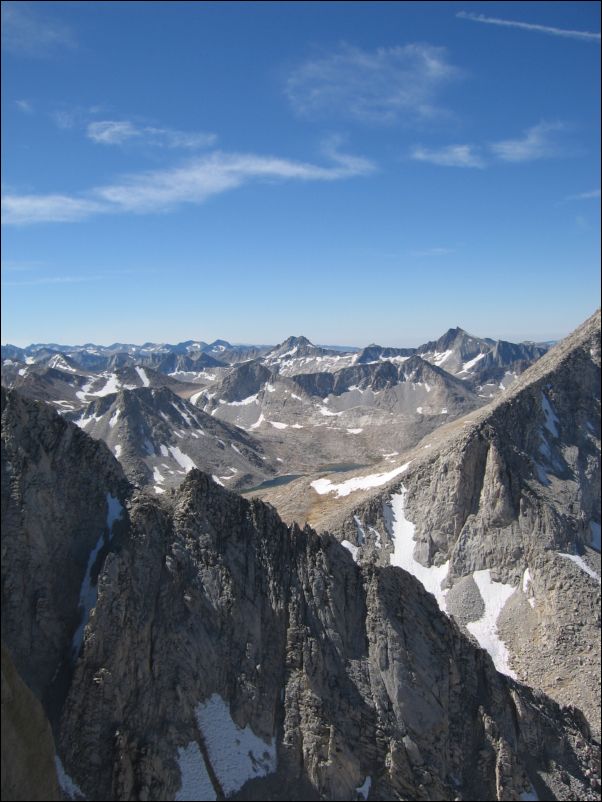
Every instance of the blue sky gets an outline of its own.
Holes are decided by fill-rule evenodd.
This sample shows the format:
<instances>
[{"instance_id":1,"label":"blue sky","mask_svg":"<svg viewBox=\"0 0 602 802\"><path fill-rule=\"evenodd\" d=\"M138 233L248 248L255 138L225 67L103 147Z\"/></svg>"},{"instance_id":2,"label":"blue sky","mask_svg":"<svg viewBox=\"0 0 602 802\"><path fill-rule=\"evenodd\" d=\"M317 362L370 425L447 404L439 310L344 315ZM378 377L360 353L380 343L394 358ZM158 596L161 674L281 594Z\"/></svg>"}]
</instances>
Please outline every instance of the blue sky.
<instances>
[{"instance_id":1,"label":"blue sky","mask_svg":"<svg viewBox=\"0 0 602 802\"><path fill-rule=\"evenodd\" d=\"M2 23L2 342L175 342L191 338L270 343L301 333L320 343L416 345L457 324L480 336L544 339L564 336L600 304L600 6L594 2L422 3L147 3L5 2Z\"/></svg>"}]
</instances>

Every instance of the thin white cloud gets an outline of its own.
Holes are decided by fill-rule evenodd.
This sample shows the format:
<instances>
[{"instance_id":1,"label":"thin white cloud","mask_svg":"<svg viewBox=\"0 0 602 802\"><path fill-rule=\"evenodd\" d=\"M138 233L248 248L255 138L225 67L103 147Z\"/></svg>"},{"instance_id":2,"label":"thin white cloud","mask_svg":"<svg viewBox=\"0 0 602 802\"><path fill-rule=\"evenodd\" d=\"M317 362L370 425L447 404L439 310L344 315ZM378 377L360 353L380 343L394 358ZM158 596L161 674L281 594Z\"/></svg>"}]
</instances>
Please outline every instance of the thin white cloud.
<instances>
[{"instance_id":1,"label":"thin white cloud","mask_svg":"<svg viewBox=\"0 0 602 802\"><path fill-rule=\"evenodd\" d=\"M104 211L102 205L92 200L56 194L50 195L5 195L2 199L2 223L8 225L18 225L49 222L70 222L83 219L96 212Z\"/></svg>"},{"instance_id":2,"label":"thin white cloud","mask_svg":"<svg viewBox=\"0 0 602 802\"><path fill-rule=\"evenodd\" d=\"M421 146L414 147L411 153L411 158L418 161L428 162L437 165L451 167L474 168L485 168L485 162L473 146L469 145L456 144L437 148L428 148Z\"/></svg>"},{"instance_id":3,"label":"thin white cloud","mask_svg":"<svg viewBox=\"0 0 602 802\"><path fill-rule=\"evenodd\" d=\"M30 115L34 114L34 110L33 106L29 100L23 99L19 99L14 101L15 104L20 111L26 114Z\"/></svg>"},{"instance_id":4,"label":"thin white cloud","mask_svg":"<svg viewBox=\"0 0 602 802\"><path fill-rule=\"evenodd\" d=\"M50 115L55 124L59 129L68 130L74 127L76 123L76 115L73 111L57 110Z\"/></svg>"},{"instance_id":5,"label":"thin white cloud","mask_svg":"<svg viewBox=\"0 0 602 802\"><path fill-rule=\"evenodd\" d=\"M128 140L136 137L140 134L135 127L129 121L101 121L88 124L87 129L87 134L88 138L97 143L106 144L122 144Z\"/></svg>"},{"instance_id":6,"label":"thin white cloud","mask_svg":"<svg viewBox=\"0 0 602 802\"><path fill-rule=\"evenodd\" d=\"M200 132L186 132L169 128L150 126L138 126L128 120L106 120L92 122L87 125L87 137L96 143L107 145L121 145L125 143L134 141L140 144L171 148L190 149L204 148L214 144L217 138L215 134Z\"/></svg>"},{"instance_id":7,"label":"thin white cloud","mask_svg":"<svg viewBox=\"0 0 602 802\"><path fill-rule=\"evenodd\" d=\"M509 139L487 144L487 148L495 159L506 162L520 163L566 155L570 152L559 142L558 134L567 130L567 124L562 122L542 122L526 130L522 137L515 139ZM457 144L434 148L429 148L419 145L415 146L410 154L412 159L449 167L460 167L483 168L487 166L487 161L481 154L482 148L464 144Z\"/></svg>"},{"instance_id":8,"label":"thin white cloud","mask_svg":"<svg viewBox=\"0 0 602 802\"><path fill-rule=\"evenodd\" d=\"M37 270L44 266L44 262L37 260L15 260L11 259L3 261L0 266L2 271L19 272Z\"/></svg>"},{"instance_id":9,"label":"thin white cloud","mask_svg":"<svg viewBox=\"0 0 602 802\"><path fill-rule=\"evenodd\" d=\"M425 44L411 44L368 51L342 43L335 51L324 56L306 61L292 72L286 83L286 93L295 112L306 117L338 116L369 123L390 123L401 119L408 120L434 117L442 111L437 107L437 95L443 87L461 75L461 70L448 63L446 49Z\"/></svg>"},{"instance_id":10,"label":"thin white cloud","mask_svg":"<svg viewBox=\"0 0 602 802\"><path fill-rule=\"evenodd\" d=\"M601 33L562 29L554 27L511 20L506 20L468 12L461 11L456 14L457 18L467 19L477 22L538 32L556 36L584 41L596 42L600 43L601 39Z\"/></svg>"},{"instance_id":11,"label":"thin white cloud","mask_svg":"<svg viewBox=\"0 0 602 802\"><path fill-rule=\"evenodd\" d=\"M600 188L589 191L570 195L565 198L566 201L583 200L596 199L600 199L601 195Z\"/></svg>"},{"instance_id":12,"label":"thin white cloud","mask_svg":"<svg viewBox=\"0 0 602 802\"><path fill-rule=\"evenodd\" d=\"M553 135L566 129L566 124L559 122L550 123L542 122L526 130L523 138L503 140L489 145L492 151L499 160L510 162L523 162L555 157L561 155L562 150Z\"/></svg>"},{"instance_id":13,"label":"thin white cloud","mask_svg":"<svg viewBox=\"0 0 602 802\"><path fill-rule=\"evenodd\" d=\"M180 131L175 129L147 126L143 131L146 136L148 144L154 144L170 148L193 149L204 148L213 145L217 140L217 135L213 133Z\"/></svg>"},{"instance_id":14,"label":"thin white cloud","mask_svg":"<svg viewBox=\"0 0 602 802\"><path fill-rule=\"evenodd\" d=\"M129 211L159 211L169 209L180 203L200 203L212 196L240 186L253 180L274 180L333 181L360 175L365 175L374 170L374 165L365 159L344 154L332 154L335 165L327 167L272 157L266 157L249 154L227 154L219 151L190 162L181 167L136 174L119 183L97 189L95 193L101 199Z\"/></svg>"},{"instance_id":15,"label":"thin white cloud","mask_svg":"<svg viewBox=\"0 0 602 802\"><path fill-rule=\"evenodd\" d=\"M448 255L454 253L454 249L447 247L432 247L424 249L412 251L411 255L415 257L435 257Z\"/></svg>"},{"instance_id":16,"label":"thin white cloud","mask_svg":"<svg viewBox=\"0 0 602 802\"><path fill-rule=\"evenodd\" d=\"M56 19L50 19L44 12L40 13L39 8L47 4L38 4L34 5L24 2L3 2L1 6L2 49L12 54L17 55L40 58L47 57L60 49L71 48L75 47L75 40L71 29Z\"/></svg>"},{"instance_id":17,"label":"thin white cloud","mask_svg":"<svg viewBox=\"0 0 602 802\"><path fill-rule=\"evenodd\" d=\"M47 277L36 279L20 281L2 281L2 286L29 286L53 284L66 284L87 282L104 280L108 277L101 275L95 275L91 276L63 276Z\"/></svg>"},{"instance_id":18,"label":"thin white cloud","mask_svg":"<svg viewBox=\"0 0 602 802\"><path fill-rule=\"evenodd\" d=\"M265 181L291 180L304 181L334 181L369 174L376 169L374 163L363 158L334 151L330 151L331 166L324 166L278 158L244 154L230 154L217 151L203 157L192 160L179 167L133 174L113 184L93 188L81 196L50 195L42 196L29 195L25 196L8 195L3 198L3 223L7 225L21 225L45 222L69 222L81 220L99 213L135 212L139 213L169 211L184 203L202 203L210 197L241 186L254 180Z\"/></svg>"}]
</instances>

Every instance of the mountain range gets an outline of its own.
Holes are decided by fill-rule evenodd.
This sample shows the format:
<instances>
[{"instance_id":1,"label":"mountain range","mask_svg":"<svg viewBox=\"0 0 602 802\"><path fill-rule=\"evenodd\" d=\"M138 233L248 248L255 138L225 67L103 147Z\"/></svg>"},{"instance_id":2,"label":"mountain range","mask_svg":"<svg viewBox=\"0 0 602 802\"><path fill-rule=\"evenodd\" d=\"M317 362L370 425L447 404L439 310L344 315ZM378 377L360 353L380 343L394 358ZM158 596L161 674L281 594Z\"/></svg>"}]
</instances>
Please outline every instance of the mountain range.
<instances>
[{"instance_id":1,"label":"mountain range","mask_svg":"<svg viewBox=\"0 0 602 802\"><path fill-rule=\"evenodd\" d=\"M416 349L321 347L295 336L274 347L191 341L175 345L2 346L2 544L3 798L178 799L599 799L600 783L600 312L559 344L503 343L455 329Z\"/></svg>"},{"instance_id":2,"label":"mountain range","mask_svg":"<svg viewBox=\"0 0 602 802\"><path fill-rule=\"evenodd\" d=\"M158 493L184 467L193 465L216 476L229 476L231 488L251 488L275 476L315 471L330 465L367 465L418 441L443 423L473 410L510 386L527 366L544 354L547 347L476 338L457 328L418 348L385 348L375 345L359 350L317 347L304 337L290 337L278 346L234 346L222 339L209 343L191 340L175 345L146 343L141 346L126 344L69 346L38 344L23 348L2 345L2 383L26 396L51 403L61 413L85 427L92 436L104 439L125 465L133 482L154 485ZM168 389L183 401L252 437L262 457L251 466L233 462L216 453L204 460L196 442L204 434L199 415L175 399L165 403L166 393L144 392L147 387ZM184 455L176 467L171 453L162 465L170 474L161 482L151 480L155 470L165 473L148 452L159 417L163 424L151 449L157 454L170 443ZM216 435L219 449L235 435ZM178 427L183 415L194 423ZM111 408L108 420L98 420Z\"/></svg>"}]
</instances>

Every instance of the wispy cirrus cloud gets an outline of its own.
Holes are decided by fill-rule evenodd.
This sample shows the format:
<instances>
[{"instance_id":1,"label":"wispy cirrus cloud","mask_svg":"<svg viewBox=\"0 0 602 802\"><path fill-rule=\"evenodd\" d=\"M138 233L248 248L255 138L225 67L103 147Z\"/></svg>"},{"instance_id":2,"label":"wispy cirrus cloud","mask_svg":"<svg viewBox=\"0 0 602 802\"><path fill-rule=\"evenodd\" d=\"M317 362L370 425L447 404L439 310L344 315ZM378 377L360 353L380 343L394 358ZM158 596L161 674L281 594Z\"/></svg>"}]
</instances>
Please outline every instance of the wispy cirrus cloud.
<instances>
[{"instance_id":1,"label":"wispy cirrus cloud","mask_svg":"<svg viewBox=\"0 0 602 802\"><path fill-rule=\"evenodd\" d=\"M62 130L68 130L74 127L76 123L76 116L73 111L61 110L56 110L50 113L51 118L57 127Z\"/></svg>"},{"instance_id":2,"label":"wispy cirrus cloud","mask_svg":"<svg viewBox=\"0 0 602 802\"><path fill-rule=\"evenodd\" d=\"M44 11L40 12L40 4L33 5L25 2L3 2L1 6L2 49L14 55L38 58L46 58L61 49L76 47L75 38L71 29L61 22L48 16Z\"/></svg>"},{"instance_id":3,"label":"wispy cirrus cloud","mask_svg":"<svg viewBox=\"0 0 602 802\"><path fill-rule=\"evenodd\" d=\"M561 155L563 150L555 135L559 132L566 131L567 125L561 122L548 123L544 121L526 130L521 138L504 140L490 144L490 149L498 159L508 162L524 162L555 157Z\"/></svg>"},{"instance_id":4,"label":"wispy cirrus cloud","mask_svg":"<svg viewBox=\"0 0 602 802\"><path fill-rule=\"evenodd\" d=\"M522 137L494 142L481 147L467 144L456 144L432 148L416 145L410 153L411 159L448 167L486 168L493 160L514 163L524 163L533 161L570 155L569 151L562 142L559 135L568 130L569 126L562 122L541 122L525 130Z\"/></svg>"},{"instance_id":5,"label":"wispy cirrus cloud","mask_svg":"<svg viewBox=\"0 0 602 802\"><path fill-rule=\"evenodd\" d=\"M54 284L70 284L105 280L108 277L105 275L78 275L74 276L50 276L27 280L23 280L13 281L15 280L2 281L2 285L14 287L23 286L32 286Z\"/></svg>"},{"instance_id":6,"label":"wispy cirrus cloud","mask_svg":"<svg viewBox=\"0 0 602 802\"><path fill-rule=\"evenodd\" d=\"M3 272L27 272L39 269L44 266L44 262L37 260L20 260L8 259L1 262L0 267Z\"/></svg>"},{"instance_id":7,"label":"wispy cirrus cloud","mask_svg":"<svg viewBox=\"0 0 602 802\"><path fill-rule=\"evenodd\" d=\"M601 191L599 188L593 190L575 194L570 195L565 198L565 201L574 201L596 199L600 199L601 195Z\"/></svg>"},{"instance_id":8,"label":"wispy cirrus cloud","mask_svg":"<svg viewBox=\"0 0 602 802\"><path fill-rule=\"evenodd\" d=\"M469 12L461 11L456 14L456 17L486 24L509 27L561 37L585 41L601 43L601 34L594 32L570 30L537 24L529 23L513 20L507 20Z\"/></svg>"},{"instance_id":9,"label":"wispy cirrus cloud","mask_svg":"<svg viewBox=\"0 0 602 802\"><path fill-rule=\"evenodd\" d=\"M335 164L328 167L274 157L267 157L250 154L233 154L214 152L206 157L192 161L180 167L135 174L115 184L99 188L94 193L101 199L123 210L140 212L168 210L181 203L201 203L212 196L241 186L254 180L277 180L332 181L367 174L374 170L374 164L366 159L345 154L336 153L330 154Z\"/></svg>"},{"instance_id":10,"label":"wispy cirrus cloud","mask_svg":"<svg viewBox=\"0 0 602 802\"><path fill-rule=\"evenodd\" d=\"M110 145L122 145L126 143L133 143L170 148L193 149L208 147L214 144L217 139L216 134L201 132L187 132L165 127L147 126L140 126L128 120L105 120L88 123L86 131L87 137L97 144Z\"/></svg>"},{"instance_id":11,"label":"wispy cirrus cloud","mask_svg":"<svg viewBox=\"0 0 602 802\"><path fill-rule=\"evenodd\" d=\"M173 168L131 174L114 183L92 188L78 196L59 195L6 195L2 202L2 220L5 225L23 225L47 222L75 222L97 214L132 212L137 213L168 212L185 203L199 204L211 197L242 186L253 181L334 181L371 174L376 168L374 163L364 158L339 152L331 146L328 153L332 164L325 166L275 157L250 154L233 154L216 151Z\"/></svg>"},{"instance_id":12,"label":"wispy cirrus cloud","mask_svg":"<svg viewBox=\"0 0 602 802\"><path fill-rule=\"evenodd\" d=\"M30 115L34 114L33 104L29 101L25 99L19 99L14 101L15 106L22 112L25 114Z\"/></svg>"},{"instance_id":13,"label":"wispy cirrus cloud","mask_svg":"<svg viewBox=\"0 0 602 802\"><path fill-rule=\"evenodd\" d=\"M474 146L463 144L456 144L435 148L429 148L421 146L415 146L411 152L411 158L417 161L428 162L440 166L470 168L479 168L481 169L485 167L485 161Z\"/></svg>"},{"instance_id":14,"label":"wispy cirrus cloud","mask_svg":"<svg viewBox=\"0 0 602 802\"><path fill-rule=\"evenodd\" d=\"M306 61L293 71L286 82L286 93L294 111L302 117L329 117L333 115L366 123L390 123L400 120L432 118L441 113L437 96L442 88L462 75L462 71L449 62L445 48L422 44L411 44L368 51L342 43L334 52Z\"/></svg>"},{"instance_id":15,"label":"wispy cirrus cloud","mask_svg":"<svg viewBox=\"0 0 602 802\"><path fill-rule=\"evenodd\" d=\"M104 211L103 205L93 200L57 194L43 195L21 195L7 194L2 197L2 224L17 225L51 222L71 222L84 219L92 214Z\"/></svg>"},{"instance_id":16,"label":"wispy cirrus cloud","mask_svg":"<svg viewBox=\"0 0 602 802\"><path fill-rule=\"evenodd\" d=\"M448 255L454 253L455 249L447 247L432 247L428 248L415 250L410 253L411 256L420 258L437 257Z\"/></svg>"}]
</instances>

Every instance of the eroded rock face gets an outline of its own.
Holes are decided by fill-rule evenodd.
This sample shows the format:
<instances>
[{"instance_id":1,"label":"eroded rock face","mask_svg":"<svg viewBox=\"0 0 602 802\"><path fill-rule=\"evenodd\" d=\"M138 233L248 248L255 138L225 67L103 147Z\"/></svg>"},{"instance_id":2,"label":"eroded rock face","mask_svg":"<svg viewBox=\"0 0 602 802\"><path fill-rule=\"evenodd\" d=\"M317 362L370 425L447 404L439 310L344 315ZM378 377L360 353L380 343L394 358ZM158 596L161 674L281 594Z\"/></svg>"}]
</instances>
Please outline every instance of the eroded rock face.
<instances>
[{"instance_id":1,"label":"eroded rock face","mask_svg":"<svg viewBox=\"0 0 602 802\"><path fill-rule=\"evenodd\" d=\"M273 508L226 491L201 472L192 470L176 493L156 498L130 490L109 450L47 409L10 394L3 401L3 474L10 490L3 498L3 549L7 557L7 603L3 607L3 632L12 651L33 666L28 684L41 696L66 657L75 661L63 694L52 698L58 750L68 773L89 799L170 799L204 786L209 797L236 794L285 799L351 799L367 795L397 799L513 799L534 788L540 798L595 799L599 757L582 715L498 674L486 652L476 648L410 574L370 560L357 564L334 537L283 524ZM85 577L96 591L79 652L71 652ZM106 493L120 499L126 511L108 527ZM43 593L48 601L41 621L29 596Z\"/></svg>"},{"instance_id":2,"label":"eroded rock face","mask_svg":"<svg viewBox=\"0 0 602 802\"><path fill-rule=\"evenodd\" d=\"M450 588L448 610L464 624L479 618L481 610L473 607L473 617L466 613L468 594L474 593L474 585L465 581L476 572L489 570L491 579L515 589L497 626L511 653L511 664L521 680L544 689L561 703L576 705L586 711L593 729L600 733L600 559L594 536L600 525L600 316L599 312L529 369L507 396L461 423L419 458L412 461L402 480L356 507L338 524L332 521L341 538L359 546L358 521L366 541L357 558L387 564L392 551L395 520L391 501L403 492L405 517L414 525L414 558L426 567L450 563L444 586Z\"/></svg>"},{"instance_id":3,"label":"eroded rock face","mask_svg":"<svg viewBox=\"0 0 602 802\"><path fill-rule=\"evenodd\" d=\"M328 799L353 799L368 777L375 792L389 798L445 799L466 798L510 799L532 786L557 798L592 795L582 773L595 752L582 717L497 674L487 654L475 648L443 614L414 578L394 567L358 566L334 538L283 524L271 508L224 491L203 474L191 471L170 508L140 495L130 505L131 534L119 552L108 555L99 582L99 598L61 719L60 744L68 769L83 790L97 798L172 799L182 782L177 755L193 741L207 758L212 732L199 726L194 710L216 694L228 705L233 720L241 727L248 725L267 747L277 743L277 771L254 781L257 792L295 799L290 783ZM223 791L223 779L215 766L209 772L217 792Z\"/></svg>"},{"instance_id":4,"label":"eroded rock face","mask_svg":"<svg viewBox=\"0 0 602 802\"><path fill-rule=\"evenodd\" d=\"M68 666L72 639L80 619L79 598L90 554L107 533L108 495L123 499L128 488L122 469L104 444L93 441L74 425L63 420L49 406L22 398L17 392L2 389L2 636L10 651L20 675L39 698L45 698L63 666Z\"/></svg>"}]
</instances>

